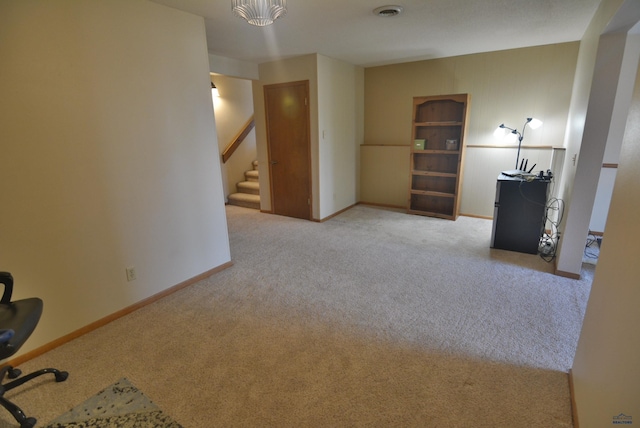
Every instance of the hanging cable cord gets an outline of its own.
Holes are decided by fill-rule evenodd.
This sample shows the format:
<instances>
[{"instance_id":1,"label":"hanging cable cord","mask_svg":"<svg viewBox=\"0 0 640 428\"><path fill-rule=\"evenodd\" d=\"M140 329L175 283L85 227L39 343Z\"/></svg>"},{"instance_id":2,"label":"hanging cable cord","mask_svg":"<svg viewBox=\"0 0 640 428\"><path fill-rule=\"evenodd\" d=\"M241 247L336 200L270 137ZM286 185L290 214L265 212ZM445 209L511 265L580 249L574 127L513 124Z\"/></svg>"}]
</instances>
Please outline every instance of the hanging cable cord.
<instances>
[{"instance_id":1,"label":"hanging cable cord","mask_svg":"<svg viewBox=\"0 0 640 428\"><path fill-rule=\"evenodd\" d=\"M545 224L544 232L541 238L540 245L540 257L549 263L555 259L560 236L559 227L562 221L564 210L564 200L556 198L552 198L548 201L545 213ZM549 224L549 232L547 232L546 224ZM553 215L554 211L556 213L555 220Z\"/></svg>"},{"instance_id":2,"label":"hanging cable cord","mask_svg":"<svg viewBox=\"0 0 640 428\"><path fill-rule=\"evenodd\" d=\"M545 207L543 219L543 232L539 244L539 254L541 258L547 262L553 261L556 256L558 243L560 236L559 227L562 221L564 210L564 203L563 199L553 198L548 199L545 204L532 200L525 195L522 186L524 181L519 184L519 191L523 199L529 203ZM551 178L551 184L554 185L554 178ZM555 217L551 214L558 213ZM547 225L549 225L549 231L547 231Z\"/></svg>"},{"instance_id":3,"label":"hanging cable cord","mask_svg":"<svg viewBox=\"0 0 640 428\"><path fill-rule=\"evenodd\" d=\"M599 249L600 241L590 229L587 239L586 245L584 251L584 255L588 258L597 260L599 256ZM594 250L592 245L595 243L599 248Z\"/></svg>"}]
</instances>

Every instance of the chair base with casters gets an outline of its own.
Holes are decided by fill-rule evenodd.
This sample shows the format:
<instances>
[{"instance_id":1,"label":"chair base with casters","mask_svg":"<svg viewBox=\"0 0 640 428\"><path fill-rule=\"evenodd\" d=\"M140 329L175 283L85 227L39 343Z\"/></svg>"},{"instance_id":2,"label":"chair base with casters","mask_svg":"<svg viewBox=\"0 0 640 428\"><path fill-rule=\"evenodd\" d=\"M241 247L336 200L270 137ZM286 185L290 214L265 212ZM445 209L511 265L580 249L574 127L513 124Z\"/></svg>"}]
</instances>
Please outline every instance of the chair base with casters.
<instances>
[{"instance_id":1,"label":"chair base with casters","mask_svg":"<svg viewBox=\"0 0 640 428\"><path fill-rule=\"evenodd\" d=\"M43 310L43 301L38 298L33 298L11 301L11 297L13 286L13 277L8 272L0 272L0 283L4 285L4 292L0 304L0 361L15 354L35 329ZM52 368L47 368L22 376L21 370L8 365L0 368L0 405L9 411L19 424L21 428L32 428L36 423L36 419L32 417L27 417L23 410L15 404L4 397L5 393L31 380L50 373L54 375L56 382L61 382L67 379L69 373Z\"/></svg>"},{"instance_id":2,"label":"chair base with casters","mask_svg":"<svg viewBox=\"0 0 640 428\"><path fill-rule=\"evenodd\" d=\"M4 397L4 393L29 381L42 375L50 373L54 374L56 382L61 382L67 379L68 375L67 371L62 371L52 368L45 368L21 377L22 371L11 366L5 366L0 369L0 378L3 382L5 377L13 380L0 385L0 405L9 411L20 425L21 428L31 428L36 424L37 420L32 417L27 417L23 410L15 404Z\"/></svg>"}]
</instances>

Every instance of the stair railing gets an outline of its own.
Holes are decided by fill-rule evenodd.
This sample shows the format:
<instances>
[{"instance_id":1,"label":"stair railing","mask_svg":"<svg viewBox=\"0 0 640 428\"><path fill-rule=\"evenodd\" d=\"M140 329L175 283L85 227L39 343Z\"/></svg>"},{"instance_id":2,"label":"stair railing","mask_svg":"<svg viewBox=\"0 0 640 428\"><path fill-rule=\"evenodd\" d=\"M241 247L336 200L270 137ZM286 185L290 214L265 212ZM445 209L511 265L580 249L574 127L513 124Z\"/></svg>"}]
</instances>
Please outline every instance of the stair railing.
<instances>
[{"instance_id":1,"label":"stair railing","mask_svg":"<svg viewBox=\"0 0 640 428\"><path fill-rule=\"evenodd\" d=\"M254 118L253 114L246 123L241 130L234 138L225 149L222 154L222 159L223 163L227 163L226 162L240 145L244 140L252 129L253 129L255 125Z\"/></svg>"}]
</instances>

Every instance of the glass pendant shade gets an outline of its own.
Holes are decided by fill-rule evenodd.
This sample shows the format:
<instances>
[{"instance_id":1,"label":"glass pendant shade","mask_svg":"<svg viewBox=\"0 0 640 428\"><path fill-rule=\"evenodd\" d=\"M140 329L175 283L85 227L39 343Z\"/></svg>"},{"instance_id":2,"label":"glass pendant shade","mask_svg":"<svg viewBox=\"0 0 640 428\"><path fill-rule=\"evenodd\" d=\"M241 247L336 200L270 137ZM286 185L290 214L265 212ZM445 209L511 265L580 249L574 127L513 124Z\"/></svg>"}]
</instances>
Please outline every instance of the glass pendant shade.
<instances>
[{"instance_id":1,"label":"glass pendant shade","mask_svg":"<svg viewBox=\"0 0 640 428\"><path fill-rule=\"evenodd\" d=\"M232 11L238 16L246 20L249 24L257 26L266 26L272 24L277 18L286 14L286 0L232 0Z\"/></svg>"}]
</instances>

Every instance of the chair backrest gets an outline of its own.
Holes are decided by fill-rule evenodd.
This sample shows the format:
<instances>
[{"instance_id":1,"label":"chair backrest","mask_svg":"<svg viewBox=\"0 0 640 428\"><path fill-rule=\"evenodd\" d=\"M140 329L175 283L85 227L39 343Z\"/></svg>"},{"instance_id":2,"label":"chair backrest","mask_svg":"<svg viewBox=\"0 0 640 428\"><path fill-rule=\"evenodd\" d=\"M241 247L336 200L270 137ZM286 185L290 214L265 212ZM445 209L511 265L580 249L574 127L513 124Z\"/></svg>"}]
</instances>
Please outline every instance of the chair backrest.
<instances>
[{"instance_id":1,"label":"chair backrest","mask_svg":"<svg viewBox=\"0 0 640 428\"><path fill-rule=\"evenodd\" d=\"M0 360L7 358L16 353L26 341L35 329L41 316L43 308L43 301L38 298L30 298L11 301L11 297L13 289L13 278L11 274L7 272L0 272L0 281L4 286L4 291L0 303L0 333L4 332L6 334L0 334L0 339L4 336L4 340L0 340L0 355ZM11 330L13 333L6 333Z\"/></svg>"},{"instance_id":2,"label":"chair backrest","mask_svg":"<svg viewBox=\"0 0 640 428\"><path fill-rule=\"evenodd\" d=\"M13 279L12 275L8 272L0 272L0 283L4 284L4 289L2 297L0 303L5 304L10 303L13 289Z\"/></svg>"}]
</instances>

